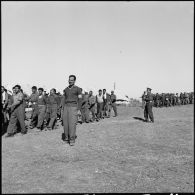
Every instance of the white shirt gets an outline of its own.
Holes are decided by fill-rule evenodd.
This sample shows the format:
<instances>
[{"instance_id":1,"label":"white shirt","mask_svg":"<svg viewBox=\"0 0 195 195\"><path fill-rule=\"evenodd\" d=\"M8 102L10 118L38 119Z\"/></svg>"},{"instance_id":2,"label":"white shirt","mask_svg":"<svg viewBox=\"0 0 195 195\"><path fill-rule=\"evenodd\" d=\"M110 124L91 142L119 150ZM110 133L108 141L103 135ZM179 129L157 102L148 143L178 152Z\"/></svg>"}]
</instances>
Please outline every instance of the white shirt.
<instances>
[{"instance_id":1,"label":"white shirt","mask_svg":"<svg viewBox=\"0 0 195 195\"><path fill-rule=\"evenodd\" d=\"M102 103L103 101L103 95L99 95L98 93L97 97L97 101L98 103Z\"/></svg>"}]
</instances>

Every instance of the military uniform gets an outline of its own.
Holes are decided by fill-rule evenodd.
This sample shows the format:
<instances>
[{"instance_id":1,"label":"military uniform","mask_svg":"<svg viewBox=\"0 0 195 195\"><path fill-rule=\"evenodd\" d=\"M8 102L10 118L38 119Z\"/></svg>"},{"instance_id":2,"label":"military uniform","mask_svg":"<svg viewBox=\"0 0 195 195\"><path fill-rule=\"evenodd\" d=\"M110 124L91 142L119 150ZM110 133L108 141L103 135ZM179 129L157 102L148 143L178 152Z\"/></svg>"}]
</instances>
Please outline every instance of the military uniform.
<instances>
[{"instance_id":1,"label":"military uniform","mask_svg":"<svg viewBox=\"0 0 195 195\"><path fill-rule=\"evenodd\" d=\"M110 109L109 107L110 105L110 95L108 93L104 93L106 94L103 94L103 115L104 117L108 116L108 113Z\"/></svg>"},{"instance_id":2,"label":"military uniform","mask_svg":"<svg viewBox=\"0 0 195 195\"><path fill-rule=\"evenodd\" d=\"M90 123L89 122L89 103L88 98L89 98L88 94L83 94L82 97L82 104L81 108L82 122Z\"/></svg>"},{"instance_id":3,"label":"military uniform","mask_svg":"<svg viewBox=\"0 0 195 195\"><path fill-rule=\"evenodd\" d=\"M164 93L161 95L161 107L164 107L165 105L165 101L166 97Z\"/></svg>"},{"instance_id":4,"label":"military uniform","mask_svg":"<svg viewBox=\"0 0 195 195\"><path fill-rule=\"evenodd\" d=\"M57 112L57 118L60 119L61 117L61 106L60 108L61 104L62 95L58 94L56 94L57 96L57 103L58 107Z\"/></svg>"},{"instance_id":5,"label":"military uniform","mask_svg":"<svg viewBox=\"0 0 195 195\"><path fill-rule=\"evenodd\" d=\"M49 112L48 99L48 95L45 95L46 103L46 110L44 119L46 126L49 122L49 118L50 116Z\"/></svg>"},{"instance_id":6,"label":"military uniform","mask_svg":"<svg viewBox=\"0 0 195 195\"><path fill-rule=\"evenodd\" d=\"M53 129L56 121L57 119L58 102L58 98L56 94L52 94L48 96L47 103L49 115L50 120L49 121L48 129Z\"/></svg>"},{"instance_id":7,"label":"military uniform","mask_svg":"<svg viewBox=\"0 0 195 195\"><path fill-rule=\"evenodd\" d=\"M180 93L180 101L183 106L184 104L184 100L183 95L184 97L183 93Z\"/></svg>"},{"instance_id":8,"label":"military uniform","mask_svg":"<svg viewBox=\"0 0 195 195\"><path fill-rule=\"evenodd\" d=\"M94 121L95 119L95 109L96 101L95 96L91 95L90 97L89 95L89 111L90 111L92 116L91 120Z\"/></svg>"},{"instance_id":9,"label":"military uniform","mask_svg":"<svg viewBox=\"0 0 195 195\"><path fill-rule=\"evenodd\" d=\"M21 92L17 92L19 93L13 95L13 104L11 105L15 104L15 105L11 110L11 115L9 123L7 130L8 135L10 135L14 134L17 130L17 124L18 120L21 128L21 133L24 134L27 132L25 125L24 116L23 98L23 94Z\"/></svg>"},{"instance_id":10,"label":"military uniform","mask_svg":"<svg viewBox=\"0 0 195 195\"><path fill-rule=\"evenodd\" d=\"M111 94L110 99L110 109L108 115L110 118L111 111L113 107L114 113L115 115L113 116L117 116L117 112L116 101L116 95L115 94Z\"/></svg>"},{"instance_id":11,"label":"military uniform","mask_svg":"<svg viewBox=\"0 0 195 195\"><path fill-rule=\"evenodd\" d=\"M43 129L44 118L45 116L46 108L47 100L46 102L46 97L43 95L42 95L38 97L38 102L37 100L38 108L38 119L37 128L39 129Z\"/></svg>"},{"instance_id":12,"label":"military uniform","mask_svg":"<svg viewBox=\"0 0 195 195\"><path fill-rule=\"evenodd\" d=\"M146 102L146 103L144 111L144 116L147 123L148 121L148 115L150 119L152 123L153 121L154 123L153 110L152 112L153 101L153 97L151 93L147 93L147 94L144 99ZM147 89L151 91L151 89L149 88Z\"/></svg>"},{"instance_id":13,"label":"military uniform","mask_svg":"<svg viewBox=\"0 0 195 195\"><path fill-rule=\"evenodd\" d=\"M29 102L33 103L32 104L32 110L31 119L30 128L32 128L36 127L38 118L38 111L39 113L38 108L38 103L37 105L39 95L37 94L39 93L32 93L30 97L29 98Z\"/></svg>"},{"instance_id":14,"label":"military uniform","mask_svg":"<svg viewBox=\"0 0 195 195\"><path fill-rule=\"evenodd\" d=\"M158 93L157 93L155 97L155 106L158 107L160 106L160 97Z\"/></svg>"}]
</instances>

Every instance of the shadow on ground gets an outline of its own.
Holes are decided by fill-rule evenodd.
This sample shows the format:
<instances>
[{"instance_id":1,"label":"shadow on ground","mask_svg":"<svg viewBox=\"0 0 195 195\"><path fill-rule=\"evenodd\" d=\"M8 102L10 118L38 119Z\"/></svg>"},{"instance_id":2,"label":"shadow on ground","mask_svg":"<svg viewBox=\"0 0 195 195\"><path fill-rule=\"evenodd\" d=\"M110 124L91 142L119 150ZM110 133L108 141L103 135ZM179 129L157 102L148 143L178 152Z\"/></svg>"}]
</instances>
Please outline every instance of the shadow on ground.
<instances>
[{"instance_id":1,"label":"shadow on ground","mask_svg":"<svg viewBox=\"0 0 195 195\"><path fill-rule=\"evenodd\" d=\"M139 120L145 122L145 119L138 117L132 117L136 120Z\"/></svg>"}]
</instances>

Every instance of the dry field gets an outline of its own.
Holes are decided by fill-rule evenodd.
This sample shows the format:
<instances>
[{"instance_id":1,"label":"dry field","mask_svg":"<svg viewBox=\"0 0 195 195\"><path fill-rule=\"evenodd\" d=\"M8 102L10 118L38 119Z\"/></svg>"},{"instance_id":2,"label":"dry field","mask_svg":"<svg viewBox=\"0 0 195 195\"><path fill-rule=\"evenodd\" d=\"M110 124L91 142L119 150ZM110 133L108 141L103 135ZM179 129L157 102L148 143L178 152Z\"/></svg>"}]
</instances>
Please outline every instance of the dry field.
<instances>
[{"instance_id":1,"label":"dry field","mask_svg":"<svg viewBox=\"0 0 195 195\"><path fill-rule=\"evenodd\" d=\"M30 130L28 134L23 136L18 134L14 137L8 138L2 137L2 193L85 193L126 192L131 193L135 192L139 193L166 192L193 192L194 190L194 113L193 105L186 105L181 107L159 108L154 108L155 123L146 123L141 120L143 117L143 110L139 107L118 107L119 116L116 118L105 119L97 123L83 124L77 126L77 138L75 146L72 147L64 143L61 139L62 127L56 130L43 132L35 132L35 130Z\"/></svg>"}]
</instances>

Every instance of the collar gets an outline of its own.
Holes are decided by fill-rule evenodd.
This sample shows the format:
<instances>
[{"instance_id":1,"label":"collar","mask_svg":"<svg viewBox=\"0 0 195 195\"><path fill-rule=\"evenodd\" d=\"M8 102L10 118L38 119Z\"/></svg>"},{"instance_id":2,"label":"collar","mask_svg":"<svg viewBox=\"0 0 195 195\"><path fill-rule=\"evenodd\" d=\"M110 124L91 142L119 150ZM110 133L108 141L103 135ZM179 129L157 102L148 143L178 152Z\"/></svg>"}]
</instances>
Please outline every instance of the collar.
<instances>
[{"instance_id":1,"label":"collar","mask_svg":"<svg viewBox=\"0 0 195 195\"><path fill-rule=\"evenodd\" d=\"M71 89L76 86L74 85L71 87L68 86L68 89Z\"/></svg>"}]
</instances>

